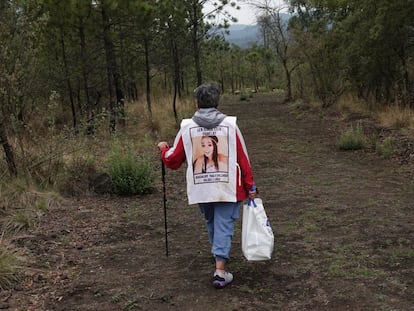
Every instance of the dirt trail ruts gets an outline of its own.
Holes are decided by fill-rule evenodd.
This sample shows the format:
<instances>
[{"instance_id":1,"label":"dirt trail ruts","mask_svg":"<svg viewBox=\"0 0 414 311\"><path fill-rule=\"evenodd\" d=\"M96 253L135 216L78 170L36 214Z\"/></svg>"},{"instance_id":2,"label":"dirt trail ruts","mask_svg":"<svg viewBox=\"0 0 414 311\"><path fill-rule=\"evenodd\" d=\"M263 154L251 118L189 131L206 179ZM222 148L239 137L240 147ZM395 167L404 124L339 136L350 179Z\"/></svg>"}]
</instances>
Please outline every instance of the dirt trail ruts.
<instances>
[{"instance_id":1,"label":"dirt trail ruts","mask_svg":"<svg viewBox=\"0 0 414 311\"><path fill-rule=\"evenodd\" d=\"M251 263L243 258L240 247L240 222L237 223L229 269L235 274L234 283L226 289L216 290L210 285L213 266L203 221L196 206L188 206L186 201L184 167L177 171L167 171L168 220L169 230L169 257L165 256L161 177L157 183L157 192L150 195L123 198L90 196L66 201L60 206L49 210L36 229L16 241L27 250L31 267L24 280L16 289L2 292L0 298L4 306L12 310L285 310L414 310L414 185L412 169L368 152L340 152L335 145L340 128L338 120L312 112L302 111L283 103L275 96L258 94L248 102L239 102L236 97L227 97L221 107L222 112L238 116L238 123L244 135L258 186L274 231L276 240L274 257L271 261Z\"/></svg>"}]
</instances>

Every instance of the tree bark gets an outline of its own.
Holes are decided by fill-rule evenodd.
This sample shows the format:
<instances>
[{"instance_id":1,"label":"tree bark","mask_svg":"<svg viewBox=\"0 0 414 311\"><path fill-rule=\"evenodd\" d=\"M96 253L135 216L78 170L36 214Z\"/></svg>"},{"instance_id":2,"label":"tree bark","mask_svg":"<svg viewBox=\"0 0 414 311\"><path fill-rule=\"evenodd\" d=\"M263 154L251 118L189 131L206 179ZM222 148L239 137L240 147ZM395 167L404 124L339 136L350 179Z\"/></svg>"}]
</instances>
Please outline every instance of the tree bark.
<instances>
[{"instance_id":1,"label":"tree bark","mask_svg":"<svg viewBox=\"0 0 414 311\"><path fill-rule=\"evenodd\" d=\"M77 121L76 110L73 95L73 90L71 82L69 75L68 62L66 54L66 49L65 45L63 31L61 27L60 30L60 35L62 52L62 56L63 62L66 81L70 103L72 116L72 124L75 131L77 132Z\"/></svg>"},{"instance_id":2,"label":"tree bark","mask_svg":"<svg viewBox=\"0 0 414 311\"><path fill-rule=\"evenodd\" d=\"M79 35L80 41L82 72L82 76L83 88L86 101L87 117L87 135L94 135L95 130L94 109L91 101L89 92L88 71L87 69L88 63L86 47L85 30L83 26L83 22L80 17L78 32L79 30Z\"/></svg>"},{"instance_id":3,"label":"tree bark","mask_svg":"<svg viewBox=\"0 0 414 311\"><path fill-rule=\"evenodd\" d=\"M115 48L113 41L110 35L110 21L109 16L106 11L102 6L101 11L104 27L104 43L107 63L107 67L108 73L112 78L109 80L111 92L116 94L110 94L111 99L109 101L113 102L112 95L115 95L116 99L115 109L114 109L113 113L119 117L119 124L124 127L125 123L124 95L122 88L121 76L119 70L116 59ZM111 129L113 126L111 124ZM112 89L116 89L113 91ZM112 104L109 105L112 106Z\"/></svg>"},{"instance_id":4,"label":"tree bark","mask_svg":"<svg viewBox=\"0 0 414 311\"><path fill-rule=\"evenodd\" d=\"M193 9L193 17L192 26L193 30L192 35L193 47L193 51L197 81L197 86L201 85L202 83L202 75L200 59L200 55L199 36L199 28L198 7L198 2L194 1L192 9Z\"/></svg>"},{"instance_id":5,"label":"tree bark","mask_svg":"<svg viewBox=\"0 0 414 311\"><path fill-rule=\"evenodd\" d=\"M174 86L173 107L174 116L176 124L178 124L178 115L176 107L176 103L177 95L181 98L180 85L180 66L178 53L177 44L175 40L171 40L171 47L173 55L174 73L174 77L173 82Z\"/></svg>"},{"instance_id":6,"label":"tree bark","mask_svg":"<svg viewBox=\"0 0 414 311\"><path fill-rule=\"evenodd\" d=\"M14 154L12 148L9 143L8 140L3 123L0 123L0 143L3 147L3 149L5 153L6 160L8 167L9 172L11 176L17 176L17 171L16 164L14 158Z\"/></svg>"},{"instance_id":7,"label":"tree bark","mask_svg":"<svg viewBox=\"0 0 414 311\"><path fill-rule=\"evenodd\" d=\"M150 115L152 118L152 113L151 94L151 80L150 71L149 52L149 46L148 39L146 36L144 39L145 58L146 78L146 94L147 108Z\"/></svg>"}]
</instances>

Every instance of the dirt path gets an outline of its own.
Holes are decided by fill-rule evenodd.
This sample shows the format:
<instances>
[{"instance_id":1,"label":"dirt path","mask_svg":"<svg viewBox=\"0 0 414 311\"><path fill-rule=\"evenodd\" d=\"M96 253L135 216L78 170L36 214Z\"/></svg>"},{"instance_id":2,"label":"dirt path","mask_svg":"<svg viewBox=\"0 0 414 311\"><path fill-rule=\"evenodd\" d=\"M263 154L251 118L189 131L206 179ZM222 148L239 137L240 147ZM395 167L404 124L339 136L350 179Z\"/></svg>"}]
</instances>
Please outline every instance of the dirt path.
<instances>
[{"instance_id":1,"label":"dirt path","mask_svg":"<svg viewBox=\"0 0 414 311\"><path fill-rule=\"evenodd\" d=\"M230 99L221 107L223 112L236 115L247 144L256 180L276 237L275 257L269 262L249 263L243 259L240 247L240 221L237 225L229 269L236 275L233 285L223 290L216 290L211 286L212 262L203 221L196 207L186 204L184 168L176 172L167 171L169 242L170 257L165 257L161 184L157 193L148 196L126 198L90 197L69 201L45 215L39 228L17 241L28 250L31 269L19 288L1 293L1 304L11 310L271 310L414 310L414 183L412 171L396 162L365 152L339 152L335 146L339 125L327 117L302 112L280 103L273 97L258 95L248 103Z\"/></svg>"}]
</instances>

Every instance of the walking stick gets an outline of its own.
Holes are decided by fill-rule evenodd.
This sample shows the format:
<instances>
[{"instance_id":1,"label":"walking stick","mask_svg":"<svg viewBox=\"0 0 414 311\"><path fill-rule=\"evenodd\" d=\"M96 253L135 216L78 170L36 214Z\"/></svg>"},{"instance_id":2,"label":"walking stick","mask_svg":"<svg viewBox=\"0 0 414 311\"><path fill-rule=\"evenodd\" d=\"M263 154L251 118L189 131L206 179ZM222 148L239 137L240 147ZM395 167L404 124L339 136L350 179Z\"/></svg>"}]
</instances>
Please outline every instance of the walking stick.
<instances>
[{"instance_id":1,"label":"walking stick","mask_svg":"<svg viewBox=\"0 0 414 311\"><path fill-rule=\"evenodd\" d=\"M164 215L164 219L165 239L166 255L168 258L169 253L168 250L168 236L167 217L167 203L166 192L165 173L165 165L161 158L162 171L162 175L163 191L163 199Z\"/></svg>"}]
</instances>

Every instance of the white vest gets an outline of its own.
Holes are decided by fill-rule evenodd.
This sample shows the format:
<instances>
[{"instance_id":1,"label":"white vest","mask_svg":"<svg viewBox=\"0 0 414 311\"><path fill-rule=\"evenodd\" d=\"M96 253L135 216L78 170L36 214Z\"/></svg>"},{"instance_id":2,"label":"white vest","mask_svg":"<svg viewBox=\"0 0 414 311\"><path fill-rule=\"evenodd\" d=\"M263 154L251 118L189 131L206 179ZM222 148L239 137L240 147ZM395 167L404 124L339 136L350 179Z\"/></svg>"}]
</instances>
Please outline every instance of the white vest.
<instances>
[{"instance_id":1,"label":"white vest","mask_svg":"<svg viewBox=\"0 0 414 311\"><path fill-rule=\"evenodd\" d=\"M237 128L236 121L236 117L226 117L216 128L208 129L200 126L191 119L184 119L181 123L181 131L187 162L187 192L189 204L216 202L237 202L236 190L237 150L236 134Z\"/></svg>"}]
</instances>

